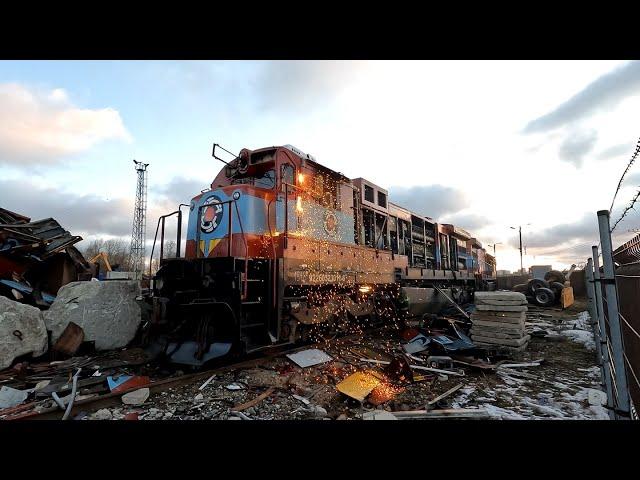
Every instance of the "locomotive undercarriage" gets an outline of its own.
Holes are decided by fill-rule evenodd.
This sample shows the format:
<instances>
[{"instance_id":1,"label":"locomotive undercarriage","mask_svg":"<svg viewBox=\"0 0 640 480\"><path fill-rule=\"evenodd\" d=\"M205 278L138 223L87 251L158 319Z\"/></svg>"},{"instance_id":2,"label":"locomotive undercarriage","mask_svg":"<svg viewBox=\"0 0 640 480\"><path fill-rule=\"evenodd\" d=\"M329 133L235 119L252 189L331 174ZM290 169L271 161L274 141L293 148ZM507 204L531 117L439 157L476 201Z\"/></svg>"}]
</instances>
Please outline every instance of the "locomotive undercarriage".
<instances>
[{"instance_id":1,"label":"locomotive undercarriage","mask_svg":"<svg viewBox=\"0 0 640 480\"><path fill-rule=\"evenodd\" d=\"M279 288L278 262L270 259L247 259L224 257L189 260L178 258L165 260L154 278L153 296L149 299L152 305L152 314L146 334L154 351L165 355L175 363L198 365L225 355L239 355L288 344L326 340L341 334L355 333L387 321L400 321L404 313L398 302L400 291L398 284L380 285L292 285Z\"/></svg>"},{"instance_id":2,"label":"locomotive undercarriage","mask_svg":"<svg viewBox=\"0 0 640 480\"><path fill-rule=\"evenodd\" d=\"M407 319L438 311L449 302L448 297L460 303L470 300L475 286L466 281L452 285L446 282L400 281L390 284L283 285L279 273L279 260L220 257L187 260L180 258L165 260L155 276L153 294L150 298L153 314L146 333L151 342L151 348L169 358L172 362L199 366L210 360L227 355L240 355L287 344L322 341L341 335L361 332L367 328L387 323L402 325Z\"/></svg>"}]
</instances>

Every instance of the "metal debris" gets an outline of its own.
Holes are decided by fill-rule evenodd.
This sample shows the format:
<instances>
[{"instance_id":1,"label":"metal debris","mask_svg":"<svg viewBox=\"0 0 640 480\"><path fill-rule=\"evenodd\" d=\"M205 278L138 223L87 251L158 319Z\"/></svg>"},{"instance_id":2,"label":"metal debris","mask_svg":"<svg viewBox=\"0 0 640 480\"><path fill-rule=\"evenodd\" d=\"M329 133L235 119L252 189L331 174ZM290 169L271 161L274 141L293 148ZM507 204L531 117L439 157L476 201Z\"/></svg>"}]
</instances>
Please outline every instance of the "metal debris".
<instances>
[{"instance_id":1,"label":"metal debris","mask_svg":"<svg viewBox=\"0 0 640 480\"><path fill-rule=\"evenodd\" d=\"M315 349L309 349L291 354L287 354L287 357L297 365L302 368L304 368L328 362L334 359L321 350Z\"/></svg>"}]
</instances>

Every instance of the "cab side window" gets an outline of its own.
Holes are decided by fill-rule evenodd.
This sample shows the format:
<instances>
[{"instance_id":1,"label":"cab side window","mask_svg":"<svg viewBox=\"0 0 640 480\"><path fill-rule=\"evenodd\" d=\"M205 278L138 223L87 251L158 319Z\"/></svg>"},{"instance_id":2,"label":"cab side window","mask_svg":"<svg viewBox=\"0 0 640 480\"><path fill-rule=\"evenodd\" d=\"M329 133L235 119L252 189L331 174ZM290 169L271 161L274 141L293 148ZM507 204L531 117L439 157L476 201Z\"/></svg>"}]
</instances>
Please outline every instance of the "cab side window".
<instances>
[{"instance_id":1,"label":"cab side window","mask_svg":"<svg viewBox=\"0 0 640 480\"><path fill-rule=\"evenodd\" d=\"M286 163L281 166L281 182L286 183L290 185L294 185L295 171L294 167L290 164Z\"/></svg>"}]
</instances>

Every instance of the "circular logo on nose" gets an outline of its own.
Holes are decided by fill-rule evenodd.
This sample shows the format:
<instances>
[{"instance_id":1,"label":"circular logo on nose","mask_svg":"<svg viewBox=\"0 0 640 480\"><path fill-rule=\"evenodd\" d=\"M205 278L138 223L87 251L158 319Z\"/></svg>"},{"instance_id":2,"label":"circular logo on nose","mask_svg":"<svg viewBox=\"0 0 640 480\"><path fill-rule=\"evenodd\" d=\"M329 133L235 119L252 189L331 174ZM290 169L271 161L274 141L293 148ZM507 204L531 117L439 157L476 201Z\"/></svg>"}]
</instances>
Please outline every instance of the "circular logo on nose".
<instances>
[{"instance_id":1,"label":"circular logo on nose","mask_svg":"<svg viewBox=\"0 0 640 480\"><path fill-rule=\"evenodd\" d=\"M333 212L327 211L325 215L324 224L324 229L327 234L333 237L335 237L337 233L338 221L336 216Z\"/></svg>"},{"instance_id":2,"label":"circular logo on nose","mask_svg":"<svg viewBox=\"0 0 640 480\"><path fill-rule=\"evenodd\" d=\"M215 195L210 195L205 201L203 205L205 205L202 210L200 224L201 231L205 233L211 233L218 227L222 219L224 210L221 199Z\"/></svg>"}]
</instances>

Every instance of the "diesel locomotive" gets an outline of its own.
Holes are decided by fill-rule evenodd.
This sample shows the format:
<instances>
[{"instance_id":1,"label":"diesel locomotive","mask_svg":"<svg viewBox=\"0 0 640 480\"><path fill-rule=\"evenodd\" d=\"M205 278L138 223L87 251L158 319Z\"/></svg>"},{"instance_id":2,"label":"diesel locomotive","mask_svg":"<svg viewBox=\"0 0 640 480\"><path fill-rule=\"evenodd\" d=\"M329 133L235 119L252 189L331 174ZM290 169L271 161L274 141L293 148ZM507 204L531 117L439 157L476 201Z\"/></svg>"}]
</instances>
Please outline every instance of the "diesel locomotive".
<instances>
[{"instance_id":1,"label":"diesel locomotive","mask_svg":"<svg viewBox=\"0 0 640 480\"><path fill-rule=\"evenodd\" d=\"M153 280L148 300L152 308L149 326L166 354L177 363L196 365L232 353L247 353L304 340L315 331L329 336L363 319L377 322L386 317L415 316L438 311L450 301L461 303L470 300L475 290L490 289L495 278L495 260L475 237L460 227L441 223L390 202L388 191L363 178L351 179L322 165L314 157L288 145L241 151L237 156L215 144L212 156L225 164L208 188L190 200L184 256L162 259ZM181 234L181 213L178 209L178 246Z\"/></svg>"}]
</instances>

